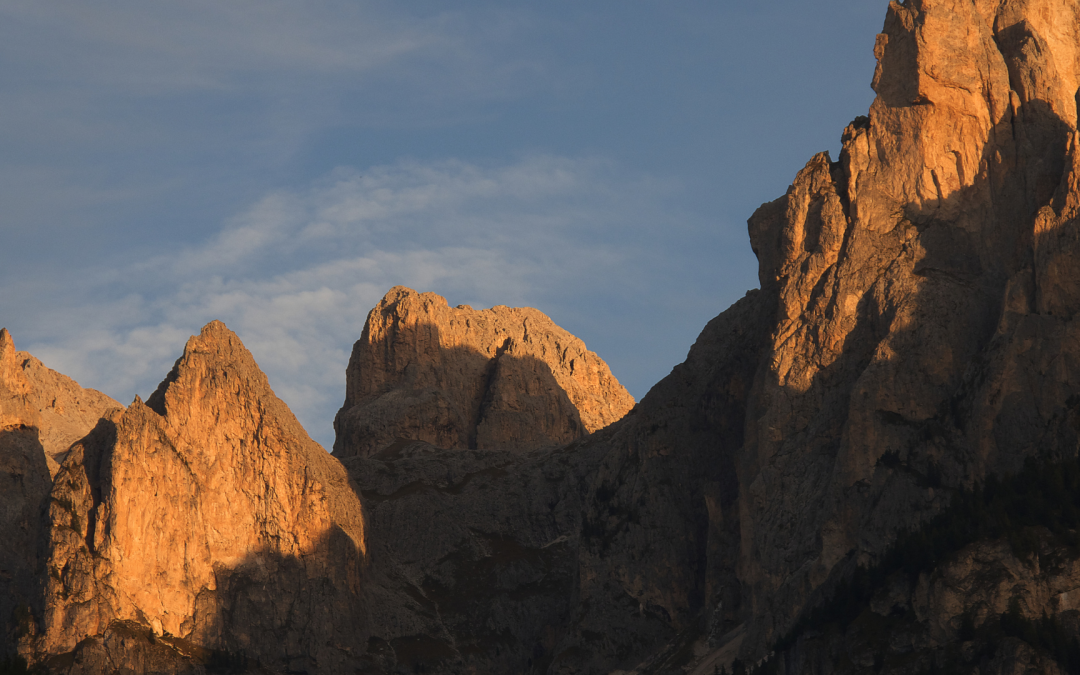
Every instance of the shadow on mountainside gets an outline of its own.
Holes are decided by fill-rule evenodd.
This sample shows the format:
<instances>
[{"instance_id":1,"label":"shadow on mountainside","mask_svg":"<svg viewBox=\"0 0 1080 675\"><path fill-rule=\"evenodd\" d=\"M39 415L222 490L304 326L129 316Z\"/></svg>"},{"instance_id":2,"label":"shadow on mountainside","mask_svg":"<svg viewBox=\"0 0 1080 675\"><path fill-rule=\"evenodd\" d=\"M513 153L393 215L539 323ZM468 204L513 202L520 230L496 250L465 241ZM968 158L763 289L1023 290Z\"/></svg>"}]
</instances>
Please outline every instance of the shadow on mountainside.
<instances>
[{"instance_id":1,"label":"shadow on mountainside","mask_svg":"<svg viewBox=\"0 0 1080 675\"><path fill-rule=\"evenodd\" d=\"M568 621L577 579L576 555L584 477L597 456L588 439L562 449L509 453L497 450L444 450L422 442L401 442L371 457L347 457L343 461L358 486L365 509L371 574L378 579L367 602L378 616L369 648L383 669L368 672L500 672L545 673Z\"/></svg>"},{"instance_id":2,"label":"shadow on mountainside","mask_svg":"<svg viewBox=\"0 0 1080 675\"><path fill-rule=\"evenodd\" d=\"M520 354L509 336L491 357L467 346L444 346L438 325L423 322L399 331L392 341L380 340L366 349L390 371L381 382L363 371L363 364L351 365L345 404L336 417L334 453L338 458L374 454L399 441L423 441L440 448L526 450L563 445L588 435L579 412L544 360Z\"/></svg>"},{"instance_id":3,"label":"shadow on mountainside","mask_svg":"<svg viewBox=\"0 0 1080 675\"><path fill-rule=\"evenodd\" d=\"M349 537L333 530L310 552L302 556L285 555L269 550L251 553L230 566L218 566L215 570L215 588L198 592L192 632L183 638L154 632L145 617L111 620L100 633L83 638L71 652L51 655L41 665L46 672L85 675L107 672L214 673L362 673L368 660L357 638L366 635L371 612L357 586L363 575L361 564L325 566L317 562L342 556Z\"/></svg>"},{"instance_id":4,"label":"shadow on mountainside","mask_svg":"<svg viewBox=\"0 0 1080 675\"><path fill-rule=\"evenodd\" d=\"M714 645L738 625L743 600L736 572L740 522L735 458L744 441L745 405L774 310L771 299L754 290L705 326L684 362L652 388L631 414L585 441L598 447L599 463L586 476L578 557L579 573L572 620L558 648L550 673L605 672L614 669L652 673L678 669L693 659L697 650Z\"/></svg>"},{"instance_id":5,"label":"shadow on mountainside","mask_svg":"<svg viewBox=\"0 0 1080 675\"><path fill-rule=\"evenodd\" d=\"M35 617L40 617L43 611L41 543L43 537L42 514L47 502L51 480L37 429L32 427L0 428L0 541L0 662L15 655L18 643L36 632Z\"/></svg>"},{"instance_id":6,"label":"shadow on mountainside","mask_svg":"<svg viewBox=\"0 0 1080 675\"><path fill-rule=\"evenodd\" d=\"M482 672L595 672L614 667L631 669L660 652L646 670L667 669L689 660L695 640L714 641L737 625L741 597L735 572L739 524L735 452L743 444L744 407L773 311L768 299L755 291L706 326L687 359L621 421L562 448L513 453L481 449L443 450L429 445L470 436L456 420L487 419L500 400L499 365L469 350L440 348L435 367L402 364L407 396L388 386L372 393L411 411L402 418L419 422L441 406L425 403L425 397L445 401L433 381L471 403L446 416L439 435L424 436L423 426L410 428L420 442L402 433L382 433L382 449L347 455L350 442L335 449L359 486L368 518L368 542L373 568L383 564L416 582L409 593L445 626L463 663ZM512 369L549 377L550 369L540 361L506 361ZM436 336L428 342L439 344L436 326L422 326ZM527 392L529 388L507 378L507 383ZM468 376L445 365L459 363ZM338 417L339 440L347 428ZM389 362L392 346L380 345Z\"/></svg>"},{"instance_id":7,"label":"shadow on mountainside","mask_svg":"<svg viewBox=\"0 0 1080 675\"><path fill-rule=\"evenodd\" d=\"M580 415L543 360L513 354L509 343L491 358L465 347L441 347L437 325L419 328L438 349L429 361L401 359L399 382L351 399L338 418L335 450L364 506L367 555L362 559L345 536L332 529L300 557L263 549L214 567L215 589L202 589L187 638L156 635L141 618L118 622L49 663L65 673L91 673L130 667L163 672L485 672L566 673L619 669L656 673L688 665L701 649L716 648L754 617L764 617L745 648L756 649L797 621L801 610L823 600L856 565L884 551L898 531L933 514L947 502L949 491L991 471L1007 470L1034 452L1076 452L1075 401L1068 392L1080 369L1072 356L1055 366L1052 356L1069 353L1071 315L1040 315L1035 258L1011 252L1041 246L1031 231L1040 203L985 215L987 230L964 228L942 216L988 188L1008 204L1032 180L1060 184L1065 146L1049 144L1042 169L1024 165L932 204L898 213L892 232L848 234L843 246L872 248L888 261L887 268L862 296L836 360L817 371L806 388L774 386L769 336L779 333L776 287L753 292L708 324L686 358L626 418L585 438ZM820 205L811 205L805 245L813 248L823 226ZM746 582L746 567L761 550L773 552L756 584ZM93 523L88 517L67 529L86 538L86 556L93 557ZM91 485L100 485L100 456L89 452L84 470ZM30 443L24 431L0 437L0 448ZM825 166L835 193L846 194L837 165ZM768 410L780 410L774 429L760 425ZM813 567L827 553L835 563ZM1040 374L1057 368L1051 384ZM1022 114L1046 114L1035 105ZM377 345L392 356L395 345Z\"/></svg>"},{"instance_id":8,"label":"shadow on mountainside","mask_svg":"<svg viewBox=\"0 0 1080 675\"><path fill-rule=\"evenodd\" d=\"M312 550L301 556L284 555L272 550L255 551L230 564L214 566L215 587L199 590L189 635L180 637L154 632L145 616L111 620L100 633L81 640L71 652L50 655L40 666L47 672L88 675L105 672L208 673L363 673L364 653L356 644L357 636L365 634L370 621L370 609L364 603L361 590L365 568L347 534L335 529L326 533Z\"/></svg>"}]
</instances>

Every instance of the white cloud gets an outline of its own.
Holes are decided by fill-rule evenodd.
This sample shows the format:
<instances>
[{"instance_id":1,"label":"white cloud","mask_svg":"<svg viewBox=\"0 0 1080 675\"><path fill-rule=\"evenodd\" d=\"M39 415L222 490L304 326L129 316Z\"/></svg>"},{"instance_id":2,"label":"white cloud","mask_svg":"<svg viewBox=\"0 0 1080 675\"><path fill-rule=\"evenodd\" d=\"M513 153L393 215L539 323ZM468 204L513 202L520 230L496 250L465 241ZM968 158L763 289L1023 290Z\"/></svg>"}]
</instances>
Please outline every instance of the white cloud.
<instances>
[{"instance_id":1,"label":"white cloud","mask_svg":"<svg viewBox=\"0 0 1080 675\"><path fill-rule=\"evenodd\" d=\"M663 231L655 226L671 187L660 182L624 175L612 164L593 159L532 157L507 165L486 167L455 161L398 164L357 171L340 169L305 191L277 191L262 198L204 243L113 268L80 270L81 287L77 307L66 307L67 321L53 321L27 347L52 367L117 397L148 396L179 354L187 337L209 321L218 318L239 334L270 378L272 385L319 442L332 443L332 419L344 396L344 372L353 341L359 337L368 311L390 287L400 284L444 294L453 305L543 305L546 298L561 297L567 305L592 292L645 277L655 283L662 270Z\"/></svg>"},{"instance_id":2,"label":"white cloud","mask_svg":"<svg viewBox=\"0 0 1080 675\"><path fill-rule=\"evenodd\" d=\"M5 122L0 134L0 233L9 234L26 225L57 230L57 223L83 223L101 230L119 227L116 212L126 209L155 213L165 201L212 193L226 183L225 195L243 194L245 178L260 187L282 183L275 170L309 159L314 145L336 130L444 126L463 116L478 115L485 105L545 87L554 80L527 49L512 49L531 28L526 13L515 9L429 8L366 0L246 0L171 2L105 0L101 2L12 0L0 4L0 118Z\"/></svg>"}]
</instances>

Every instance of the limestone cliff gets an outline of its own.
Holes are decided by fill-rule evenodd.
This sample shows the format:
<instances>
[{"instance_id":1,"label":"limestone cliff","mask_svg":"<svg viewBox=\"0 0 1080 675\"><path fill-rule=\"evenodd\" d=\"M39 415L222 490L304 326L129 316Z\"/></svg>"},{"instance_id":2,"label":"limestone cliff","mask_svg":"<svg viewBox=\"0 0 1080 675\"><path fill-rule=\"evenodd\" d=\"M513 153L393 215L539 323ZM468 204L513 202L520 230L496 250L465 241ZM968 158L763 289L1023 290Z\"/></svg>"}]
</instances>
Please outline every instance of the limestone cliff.
<instances>
[{"instance_id":1,"label":"limestone cliff","mask_svg":"<svg viewBox=\"0 0 1080 675\"><path fill-rule=\"evenodd\" d=\"M39 360L24 352L17 352L7 329L0 329L0 523L0 657L11 650L18 637L33 630L31 605L37 598L42 580L40 574L42 566L40 543L45 533L41 517L47 502L52 478L72 444L88 434L103 416L123 407L116 401L92 389L84 389L70 379L43 366Z\"/></svg>"},{"instance_id":2,"label":"limestone cliff","mask_svg":"<svg viewBox=\"0 0 1080 675\"><path fill-rule=\"evenodd\" d=\"M101 420L94 432L73 447L54 479L46 517L47 533L43 597L36 618L40 633L29 637L28 650L48 665L73 672L98 672L118 668L182 671L228 656L277 670L345 671L353 660L348 646L365 618L358 598L365 548L362 508L343 468L312 440L273 392L247 350L223 324L215 321L190 340L173 370L145 404L139 401Z\"/></svg>"},{"instance_id":3,"label":"limestone cliff","mask_svg":"<svg viewBox=\"0 0 1080 675\"><path fill-rule=\"evenodd\" d=\"M869 112L846 129L838 163L819 154L801 171L785 197L761 208L750 221L751 241L759 257L762 290L778 300L775 324L747 404L746 446L738 464L742 539L739 572L747 593L746 615L751 627L748 656L786 628L830 579L876 559L900 529L921 521L948 504L951 488L969 485L992 472L1016 471L1027 456L1068 457L1077 452L1075 387L1080 378L1080 325L1075 321L1080 277L1068 262L1078 253L1077 188L1077 99L1080 71L1080 4L1072 0L1018 0L1002 2L910 0L890 3L883 33L877 39L876 99Z\"/></svg>"},{"instance_id":4,"label":"limestone cliff","mask_svg":"<svg viewBox=\"0 0 1080 675\"><path fill-rule=\"evenodd\" d=\"M442 448L529 449L566 443L608 425L625 415L634 402L603 361L580 341L536 309L499 307L478 311L465 306L450 308L443 297L395 286L368 315L361 339L355 344L347 372L346 400L336 419L335 454L341 457L372 454L400 440L421 440Z\"/></svg>"},{"instance_id":5,"label":"limestone cliff","mask_svg":"<svg viewBox=\"0 0 1080 675\"><path fill-rule=\"evenodd\" d=\"M9 481L20 496L5 513L32 596L15 621L21 652L56 672L254 670L274 672L709 673L754 663L761 673L1077 672L1080 667L1080 212L1080 0L908 0L891 3L876 45L875 103L844 131L841 156L812 158L782 198L761 207L748 222L762 285L708 324L682 363L636 406L599 359L536 310L450 308L440 296L393 288L372 312L350 362L333 458L308 439L234 335L219 324L207 325L154 395L123 410L90 412L69 452L59 440L50 447L61 463L51 482L41 432L45 404L0 332L0 399Z\"/></svg>"}]
</instances>

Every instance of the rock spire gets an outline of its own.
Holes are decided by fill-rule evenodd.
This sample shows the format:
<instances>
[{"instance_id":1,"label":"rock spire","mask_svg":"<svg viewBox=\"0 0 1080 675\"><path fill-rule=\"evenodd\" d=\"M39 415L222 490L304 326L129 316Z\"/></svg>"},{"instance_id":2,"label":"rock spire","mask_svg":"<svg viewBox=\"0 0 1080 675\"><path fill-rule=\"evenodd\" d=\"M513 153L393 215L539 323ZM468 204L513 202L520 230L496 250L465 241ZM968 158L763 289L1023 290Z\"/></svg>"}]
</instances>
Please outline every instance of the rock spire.
<instances>
[{"instance_id":1,"label":"rock spire","mask_svg":"<svg viewBox=\"0 0 1080 675\"><path fill-rule=\"evenodd\" d=\"M127 667L137 655L155 668L187 661L193 667L215 653L248 656L275 668L303 667L340 673L352 658L335 636L355 633L361 621L358 597L366 544L361 504L343 468L308 436L287 407L274 395L264 375L235 334L216 321L190 339L172 371L145 404L138 399L121 414L112 415L72 450L55 478L47 517L50 531L42 629L33 649L45 654L69 653L103 671L115 667L115 636L132 632ZM154 636L171 646L164 653Z\"/></svg>"}]
</instances>

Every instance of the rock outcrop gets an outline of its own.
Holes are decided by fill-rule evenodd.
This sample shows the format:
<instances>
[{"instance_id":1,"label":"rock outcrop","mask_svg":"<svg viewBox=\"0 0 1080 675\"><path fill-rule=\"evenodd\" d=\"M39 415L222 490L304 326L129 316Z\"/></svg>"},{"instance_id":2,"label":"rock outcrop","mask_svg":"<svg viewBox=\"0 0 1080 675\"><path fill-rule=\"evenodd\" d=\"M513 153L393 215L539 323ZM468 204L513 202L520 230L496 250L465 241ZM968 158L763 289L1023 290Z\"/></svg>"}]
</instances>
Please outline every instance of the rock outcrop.
<instances>
[{"instance_id":1,"label":"rock outcrop","mask_svg":"<svg viewBox=\"0 0 1080 675\"><path fill-rule=\"evenodd\" d=\"M1075 209L1078 164L1077 99L1080 71L1080 3L1070 0L986 2L910 0L890 3L884 31L876 41L875 104L845 131L839 163L819 154L800 173L786 196L761 208L750 221L751 240L760 260L761 289L778 300L776 319L749 401L745 449L738 462L742 543L740 568L751 629L745 655L759 654L798 617L818 589L881 554L900 529L915 525L948 504L951 488L970 485L988 474L1015 471L1030 456L1059 457L1077 453L1076 384L1080 379L1080 346L1074 299L1080 275L1066 269L1080 241Z\"/></svg>"},{"instance_id":2,"label":"rock outcrop","mask_svg":"<svg viewBox=\"0 0 1080 675\"><path fill-rule=\"evenodd\" d=\"M363 511L344 469L305 433L288 408L275 396L247 350L223 324L214 321L189 341L171 373L145 404L138 399L124 411L104 417L93 432L72 448L54 479L46 521L48 532L43 595L37 620L40 630L27 647L47 664L71 672L102 672L116 667L180 672L218 661L260 664L275 671L344 672L356 666L350 647L366 620L359 594L365 551Z\"/></svg>"},{"instance_id":3,"label":"rock outcrop","mask_svg":"<svg viewBox=\"0 0 1080 675\"><path fill-rule=\"evenodd\" d=\"M19 428L36 430L51 475L55 474L66 453L74 442L85 436L109 410L124 408L117 401L94 389L85 389L69 378L44 366L40 361L28 353L16 351L12 338L6 329L0 329L0 429L10 430Z\"/></svg>"},{"instance_id":4,"label":"rock outcrop","mask_svg":"<svg viewBox=\"0 0 1080 675\"><path fill-rule=\"evenodd\" d=\"M254 670L274 672L711 673L753 663L763 673L1075 672L1080 666L1080 291L1080 0L908 0L891 4L876 46L875 103L844 131L841 157L814 156L782 198L761 207L748 222L762 285L708 324L686 358L636 406L601 361L536 310L449 308L443 298L395 287L372 312L350 362L334 457L309 440L233 334L216 322L203 330L153 397L122 410L93 410L63 438L47 430L44 396L0 332L0 445L14 494L3 525L21 548L3 560L36 596L12 610L21 653L56 672Z\"/></svg>"},{"instance_id":5,"label":"rock outcrop","mask_svg":"<svg viewBox=\"0 0 1080 675\"><path fill-rule=\"evenodd\" d=\"M337 456L370 455L399 441L424 441L443 448L478 449L528 449L565 444L613 423L633 407L634 401L602 361L579 340L535 309L499 307L477 311L465 306L450 308L443 297L395 286L368 315L361 339L355 344L347 372L346 400L335 421Z\"/></svg>"},{"instance_id":6,"label":"rock outcrop","mask_svg":"<svg viewBox=\"0 0 1080 675\"><path fill-rule=\"evenodd\" d=\"M17 352L7 329L0 329L0 628L0 657L11 651L17 638L35 630L32 607L40 596L42 562L41 543L46 531L41 517L47 503L53 477L72 444L89 434L102 417L123 407L116 401L92 389L84 389L72 380L43 366L41 362L25 352Z\"/></svg>"}]
</instances>

